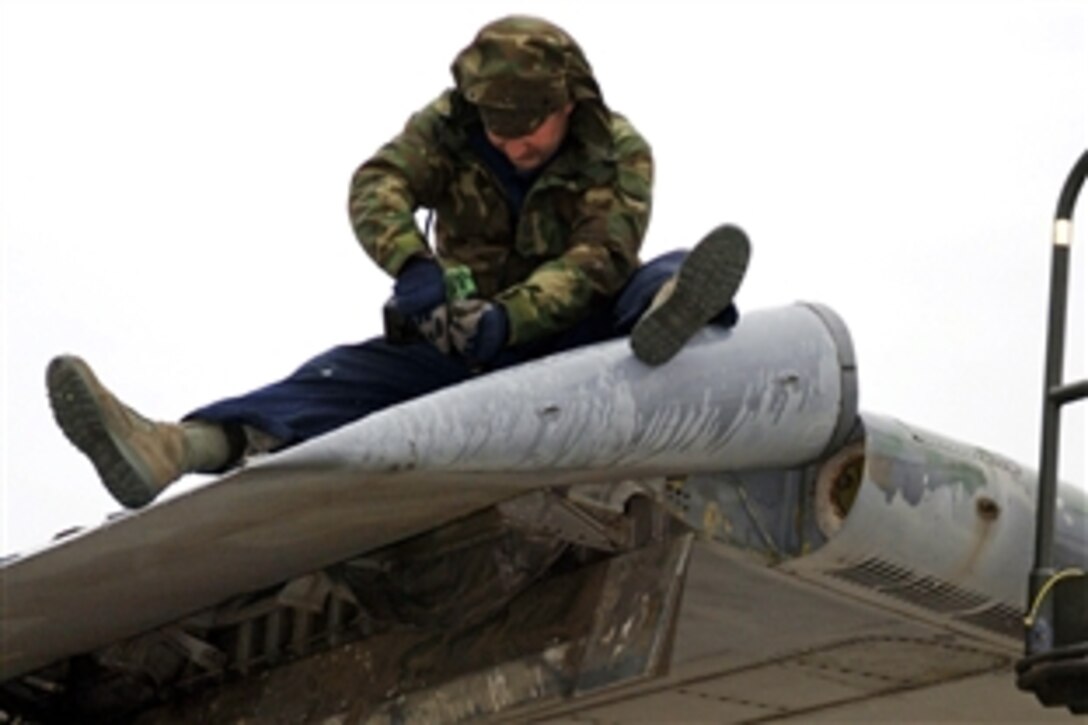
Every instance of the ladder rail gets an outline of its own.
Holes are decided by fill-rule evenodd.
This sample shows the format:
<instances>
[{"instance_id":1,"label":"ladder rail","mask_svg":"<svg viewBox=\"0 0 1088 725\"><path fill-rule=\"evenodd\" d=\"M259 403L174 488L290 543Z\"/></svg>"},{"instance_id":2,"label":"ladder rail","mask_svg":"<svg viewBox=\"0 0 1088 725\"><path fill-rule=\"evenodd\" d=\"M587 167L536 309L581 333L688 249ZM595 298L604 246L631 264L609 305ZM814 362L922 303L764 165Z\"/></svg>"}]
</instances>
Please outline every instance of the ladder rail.
<instances>
[{"instance_id":1,"label":"ladder rail","mask_svg":"<svg viewBox=\"0 0 1088 725\"><path fill-rule=\"evenodd\" d=\"M1077 198L1088 173L1088 151L1085 151L1069 173L1059 197L1053 231L1043 404L1034 564L1029 580L1028 606L1039 605L1040 615L1026 634L1026 650L1028 655L1051 648L1053 634L1050 628L1052 610L1051 601L1039 601L1045 595L1047 584L1055 575L1053 557L1054 524L1057 493L1057 474L1061 425L1061 409L1065 404L1088 397L1088 380L1063 384L1063 371L1068 295L1069 262L1072 245L1072 217Z\"/></svg>"}]
</instances>

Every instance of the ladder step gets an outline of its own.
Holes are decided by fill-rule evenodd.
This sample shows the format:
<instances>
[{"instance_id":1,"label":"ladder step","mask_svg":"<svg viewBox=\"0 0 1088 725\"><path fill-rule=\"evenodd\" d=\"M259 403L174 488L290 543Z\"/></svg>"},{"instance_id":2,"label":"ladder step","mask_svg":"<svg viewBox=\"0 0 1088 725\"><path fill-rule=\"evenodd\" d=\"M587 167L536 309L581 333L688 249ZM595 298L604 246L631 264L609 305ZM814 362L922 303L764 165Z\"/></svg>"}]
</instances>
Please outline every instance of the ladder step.
<instances>
[{"instance_id":1,"label":"ladder step","mask_svg":"<svg viewBox=\"0 0 1088 725\"><path fill-rule=\"evenodd\" d=\"M1077 382L1065 385L1053 387L1049 390L1048 395L1050 400L1060 405L1073 401L1088 397L1088 378Z\"/></svg>"}]
</instances>

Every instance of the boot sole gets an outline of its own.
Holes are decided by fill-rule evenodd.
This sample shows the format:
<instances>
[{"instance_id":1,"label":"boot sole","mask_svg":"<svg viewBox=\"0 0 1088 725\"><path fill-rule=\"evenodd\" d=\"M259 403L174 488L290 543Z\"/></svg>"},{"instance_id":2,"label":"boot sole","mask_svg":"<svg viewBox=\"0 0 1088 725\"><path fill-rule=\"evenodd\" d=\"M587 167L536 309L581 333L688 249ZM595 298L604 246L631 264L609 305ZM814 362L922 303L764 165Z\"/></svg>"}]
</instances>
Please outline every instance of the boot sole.
<instances>
[{"instance_id":1,"label":"boot sole","mask_svg":"<svg viewBox=\"0 0 1088 725\"><path fill-rule=\"evenodd\" d=\"M146 483L147 477L141 473L139 466L130 460L108 430L92 392L91 373L84 363L77 358L65 356L56 358L48 365L47 384L50 403L56 421L68 440L90 459L103 483L113 497L126 508L140 508L153 501L156 491Z\"/></svg>"},{"instance_id":2,"label":"boot sole","mask_svg":"<svg viewBox=\"0 0 1088 725\"><path fill-rule=\"evenodd\" d=\"M630 342L635 356L649 365L660 365L673 358L695 333L728 307L731 303L745 275L750 254L750 244L744 232L736 226L723 225L714 229L697 244L681 265L672 294L659 306L644 315L632 331Z\"/></svg>"}]
</instances>

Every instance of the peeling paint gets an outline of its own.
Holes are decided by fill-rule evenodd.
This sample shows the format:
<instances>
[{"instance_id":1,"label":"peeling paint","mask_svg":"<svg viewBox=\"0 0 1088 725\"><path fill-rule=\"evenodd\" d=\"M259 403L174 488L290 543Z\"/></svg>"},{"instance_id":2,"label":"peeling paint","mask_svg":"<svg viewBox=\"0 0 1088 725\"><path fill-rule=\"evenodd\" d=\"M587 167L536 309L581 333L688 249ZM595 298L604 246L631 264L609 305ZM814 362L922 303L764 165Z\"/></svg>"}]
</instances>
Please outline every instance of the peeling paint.
<instances>
[{"instance_id":1,"label":"peeling paint","mask_svg":"<svg viewBox=\"0 0 1088 725\"><path fill-rule=\"evenodd\" d=\"M1035 519L1033 482L1024 469L978 453L978 449L905 426L894 419L865 415L865 481L843 526L825 545L802 559L790 561L791 569L839 572L857 570L866 582L882 572L896 573L896 579L884 583L884 588L900 595L900 599L931 608L951 626L960 624L950 616L958 606L971 604L970 616L977 616L981 627L992 621L989 631L1008 636L996 618L1002 611L1020 611L1025 600ZM1084 568L1088 563L1088 519L1074 515L1058 518L1054 553L1056 566ZM981 615L987 612L996 613L989 620ZM868 561L874 566L863 572Z\"/></svg>"}]
</instances>

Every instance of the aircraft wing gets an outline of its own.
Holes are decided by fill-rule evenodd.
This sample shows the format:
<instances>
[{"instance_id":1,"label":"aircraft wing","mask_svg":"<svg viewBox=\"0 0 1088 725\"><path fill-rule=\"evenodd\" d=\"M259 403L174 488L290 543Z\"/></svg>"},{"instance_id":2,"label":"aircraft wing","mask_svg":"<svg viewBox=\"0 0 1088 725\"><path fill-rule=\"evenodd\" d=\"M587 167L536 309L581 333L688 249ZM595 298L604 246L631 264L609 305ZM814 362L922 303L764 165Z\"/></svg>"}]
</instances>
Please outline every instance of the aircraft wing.
<instances>
[{"instance_id":1,"label":"aircraft wing","mask_svg":"<svg viewBox=\"0 0 1088 725\"><path fill-rule=\"evenodd\" d=\"M729 721L893 713L925 705L933 715L975 717L998 708L1035 717L1047 714L1013 687L1009 668L1018 646L1034 481L1029 472L998 456L873 416L858 417L854 359L844 324L826 307L798 305L750 313L733 331L706 329L668 366L650 369L631 358L624 340L597 346L490 375L380 413L200 488L0 565L0 715L130 717L141 721L461 721L477 718L709 719ZM1083 499L1069 498L1060 556L1078 563L1085 555ZM1000 693L973 702L961 694L998 688Z\"/></svg>"}]
</instances>

